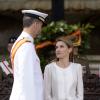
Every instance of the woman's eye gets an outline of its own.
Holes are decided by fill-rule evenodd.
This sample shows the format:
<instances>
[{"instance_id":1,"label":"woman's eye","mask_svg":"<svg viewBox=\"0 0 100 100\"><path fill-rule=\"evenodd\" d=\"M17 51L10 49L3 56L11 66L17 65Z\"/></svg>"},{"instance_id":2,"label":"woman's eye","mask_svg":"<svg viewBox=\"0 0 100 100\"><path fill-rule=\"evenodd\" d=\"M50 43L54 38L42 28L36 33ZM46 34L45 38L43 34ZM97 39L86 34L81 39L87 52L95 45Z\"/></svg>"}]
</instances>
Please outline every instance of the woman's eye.
<instances>
[{"instance_id":1,"label":"woman's eye","mask_svg":"<svg viewBox=\"0 0 100 100\"><path fill-rule=\"evenodd\" d=\"M63 48L65 46L61 45L60 48Z\"/></svg>"},{"instance_id":2,"label":"woman's eye","mask_svg":"<svg viewBox=\"0 0 100 100\"><path fill-rule=\"evenodd\" d=\"M58 46L55 46L55 49L60 48L64 48L64 46L62 45Z\"/></svg>"}]
</instances>

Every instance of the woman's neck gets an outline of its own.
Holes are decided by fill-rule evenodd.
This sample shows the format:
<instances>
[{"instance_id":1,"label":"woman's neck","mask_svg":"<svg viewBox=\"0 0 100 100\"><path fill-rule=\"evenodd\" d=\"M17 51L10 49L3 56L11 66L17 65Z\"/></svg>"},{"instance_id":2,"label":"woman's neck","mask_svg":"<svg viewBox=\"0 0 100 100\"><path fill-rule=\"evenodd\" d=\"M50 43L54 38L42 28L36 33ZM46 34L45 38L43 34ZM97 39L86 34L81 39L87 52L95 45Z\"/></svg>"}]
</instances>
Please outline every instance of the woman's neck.
<instances>
[{"instance_id":1,"label":"woman's neck","mask_svg":"<svg viewBox=\"0 0 100 100\"><path fill-rule=\"evenodd\" d=\"M70 64L69 59L65 58L67 59L59 59L59 61L57 61L57 65L63 68L69 67L67 66Z\"/></svg>"}]
</instances>

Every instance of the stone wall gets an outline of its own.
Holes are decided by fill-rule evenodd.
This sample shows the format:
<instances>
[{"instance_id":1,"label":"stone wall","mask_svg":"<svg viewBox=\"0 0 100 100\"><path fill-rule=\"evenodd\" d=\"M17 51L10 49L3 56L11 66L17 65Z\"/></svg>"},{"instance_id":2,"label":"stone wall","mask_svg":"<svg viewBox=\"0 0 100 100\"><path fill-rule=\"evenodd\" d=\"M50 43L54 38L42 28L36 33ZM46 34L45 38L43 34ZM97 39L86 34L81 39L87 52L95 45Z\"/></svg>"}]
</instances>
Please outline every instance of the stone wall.
<instances>
[{"instance_id":1,"label":"stone wall","mask_svg":"<svg viewBox=\"0 0 100 100\"><path fill-rule=\"evenodd\" d=\"M51 1L53 0L0 0L0 10L6 10L10 9L14 10L25 9L33 9L40 8L46 10L50 10L52 6L51 4L53 3ZM89 9L96 10L100 9L100 5L99 7L100 3L100 0L64 0L64 5L65 9L74 9L78 10L83 9Z\"/></svg>"},{"instance_id":2,"label":"stone wall","mask_svg":"<svg viewBox=\"0 0 100 100\"><path fill-rule=\"evenodd\" d=\"M82 9L80 10L85 9L90 9L95 10L100 9L100 0L65 0L65 4L63 5L65 5L65 9L72 9L79 10Z\"/></svg>"},{"instance_id":3,"label":"stone wall","mask_svg":"<svg viewBox=\"0 0 100 100\"><path fill-rule=\"evenodd\" d=\"M0 10L5 10L10 9L14 10L25 9L37 9L35 8L40 9L38 8L43 9L47 9L45 10L51 9L51 0L0 0Z\"/></svg>"}]
</instances>

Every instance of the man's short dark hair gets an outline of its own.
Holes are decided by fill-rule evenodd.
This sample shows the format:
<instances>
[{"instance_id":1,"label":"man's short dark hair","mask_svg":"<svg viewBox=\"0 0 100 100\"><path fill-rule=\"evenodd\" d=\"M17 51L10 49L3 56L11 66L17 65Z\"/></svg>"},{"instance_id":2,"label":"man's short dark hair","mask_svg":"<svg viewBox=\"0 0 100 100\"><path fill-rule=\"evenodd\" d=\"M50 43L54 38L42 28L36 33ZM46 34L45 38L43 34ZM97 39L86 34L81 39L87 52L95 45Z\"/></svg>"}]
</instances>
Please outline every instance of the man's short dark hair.
<instances>
[{"instance_id":1,"label":"man's short dark hair","mask_svg":"<svg viewBox=\"0 0 100 100\"><path fill-rule=\"evenodd\" d=\"M30 27L31 26L33 22L38 21L40 21L38 19L26 16L24 16L23 19L23 27Z\"/></svg>"}]
</instances>

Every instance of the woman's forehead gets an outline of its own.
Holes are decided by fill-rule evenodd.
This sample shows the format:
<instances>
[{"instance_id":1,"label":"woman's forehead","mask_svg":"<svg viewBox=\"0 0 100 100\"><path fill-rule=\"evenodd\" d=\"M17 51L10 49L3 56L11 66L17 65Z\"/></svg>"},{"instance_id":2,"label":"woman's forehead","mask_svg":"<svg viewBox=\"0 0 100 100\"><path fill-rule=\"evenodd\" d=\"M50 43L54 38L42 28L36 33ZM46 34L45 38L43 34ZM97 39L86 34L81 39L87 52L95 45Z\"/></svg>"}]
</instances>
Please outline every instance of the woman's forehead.
<instances>
[{"instance_id":1,"label":"woman's forehead","mask_svg":"<svg viewBox=\"0 0 100 100\"><path fill-rule=\"evenodd\" d=\"M65 42L61 41L57 41L56 46L59 45L66 45L67 47L67 44Z\"/></svg>"}]
</instances>

